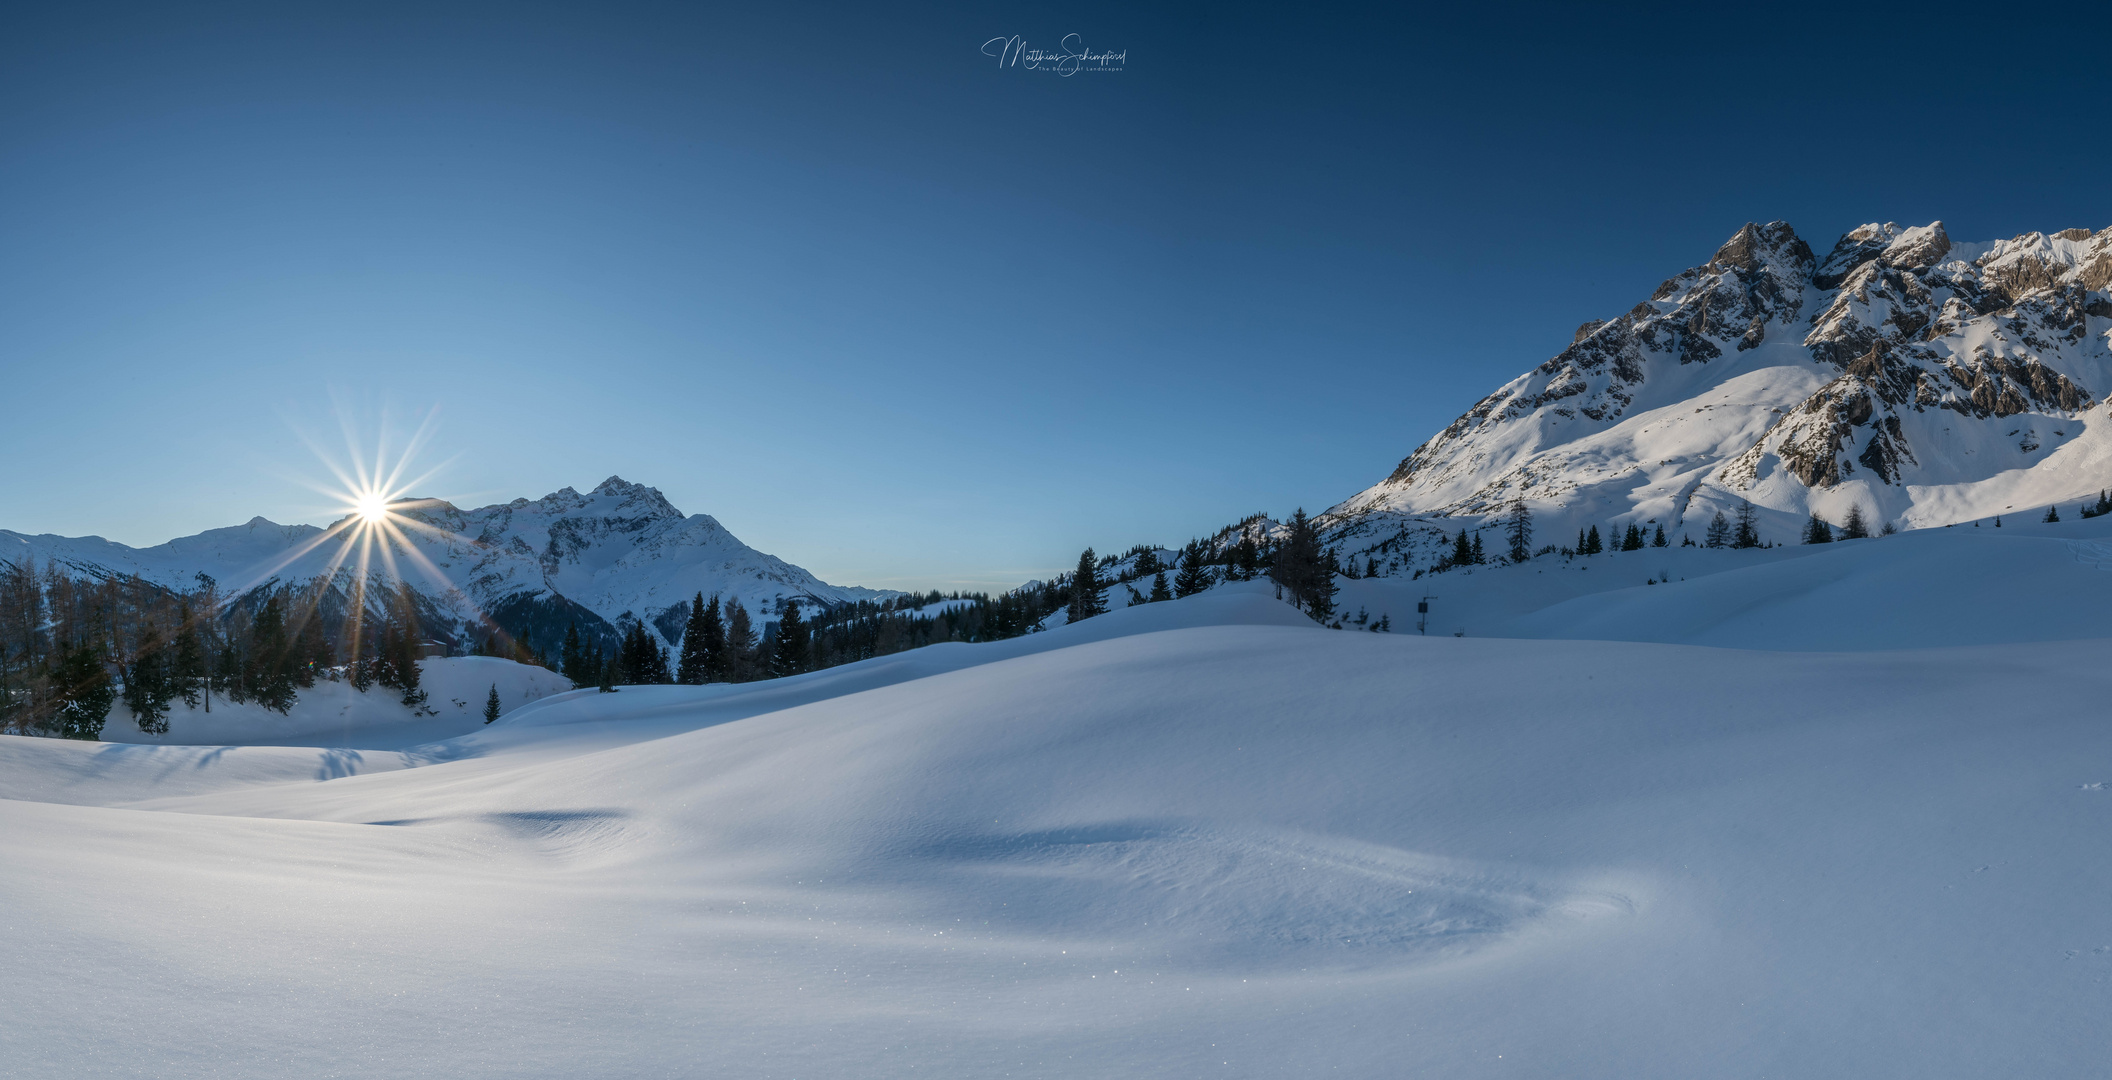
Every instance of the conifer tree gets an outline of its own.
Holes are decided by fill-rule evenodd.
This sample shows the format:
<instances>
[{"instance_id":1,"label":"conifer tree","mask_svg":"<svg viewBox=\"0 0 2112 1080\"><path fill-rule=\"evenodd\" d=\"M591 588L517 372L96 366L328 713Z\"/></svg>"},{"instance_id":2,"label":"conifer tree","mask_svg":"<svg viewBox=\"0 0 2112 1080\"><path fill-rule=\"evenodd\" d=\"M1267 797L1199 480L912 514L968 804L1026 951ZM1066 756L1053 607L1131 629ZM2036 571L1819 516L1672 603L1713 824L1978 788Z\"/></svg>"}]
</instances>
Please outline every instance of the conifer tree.
<instances>
[{"instance_id":1,"label":"conifer tree","mask_svg":"<svg viewBox=\"0 0 2112 1080\"><path fill-rule=\"evenodd\" d=\"M485 724L493 723L502 713L502 704L495 683L493 683L483 710Z\"/></svg>"},{"instance_id":2,"label":"conifer tree","mask_svg":"<svg viewBox=\"0 0 2112 1080\"><path fill-rule=\"evenodd\" d=\"M292 668L292 650L285 631L283 609L280 598L274 594L259 611L253 624L250 654L251 668L248 692L264 708L287 715L297 698Z\"/></svg>"},{"instance_id":3,"label":"conifer tree","mask_svg":"<svg viewBox=\"0 0 2112 1080\"><path fill-rule=\"evenodd\" d=\"M1185 597L1201 593L1212 586L1214 576L1209 568L1204 544L1200 541L1191 541L1184 549L1177 574L1173 583L1174 594L1178 597Z\"/></svg>"},{"instance_id":4,"label":"conifer tree","mask_svg":"<svg viewBox=\"0 0 2112 1080\"><path fill-rule=\"evenodd\" d=\"M1466 566L1473 565L1474 561L1472 546L1466 529L1462 528L1455 540L1453 548L1449 558L1449 566Z\"/></svg>"},{"instance_id":5,"label":"conifer tree","mask_svg":"<svg viewBox=\"0 0 2112 1080\"><path fill-rule=\"evenodd\" d=\"M177 628L172 649L169 674L175 694L183 699L187 707L196 707L200 702L199 693L207 674L205 657L188 603L179 603Z\"/></svg>"},{"instance_id":6,"label":"conifer tree","mask_svg":"<svg viewBox=\"0 0 2112 1080\"><path fill-rule=\"evenodd\" d=\"M97 741L117 694L102 660L100 647L81 645L66 652L52 674L55 706L54 713L61 737L86 741Z\"/></svg>"},{"instance_id":7,"label":"conifer tree","mask_svg":"<svg viewBox=\"0 0 2112 1080\"><path fill-rule=\"evenodd\" d=\"M708 667L706 634L704 626L705 616L705 602L700 590L694 597L682 638L680 655L675 674L675 682L684 685L700 685L708 681Z\"/></svg>"},{"instance_id":8,"label":"conifer tree","mask_svg":"<svg viewBox=\"0 0 2112 1080\"><path fill-rule=\"evenodd\" d=\"M1071 593L1067 622L1076 623L1106 612L1107 605L1102 591L1103 587L1097 575L1097 564L1094 551L1089 547L1082 553L1071 583Z\"/></svg>"},{"instance_id":9,"label":"conifer tree","mask_svg":"<svg viewBox=\"0 0 2112 1080\"><path fill-rule=\"evenodd\" d=\"M1723 548L1730 545L1732 534L1731 524L1721 511L1716 511L1705 533L1705 546L1709 548Z\"/></svg>"},{"instance_id":10,"label":"conifer tree","mask_svg":"<svg viewBox=\"0 0 2112 1080\"><path fill-rule=\"evenodd\" d=\"M1644 536L1638 525L1632 522L1627 525L1619 550L1626 551L1642 550L1645 545Z\"/></svg>"},{"instance_id":11,"label":"conifer tree","mask_svg":"<svg viewBox=\"0 0 2112 1080\"><path fill-rule=\"evenodd\" d=\"M1659 548L1664 548L1670 546L1665 532L1661 523L1657 524L1651 546Z\"/></svg>"},{"instance_id":12,"label":"conifer tree","mask_svg":"<svg viewBox=\"0 0 2112 1080\"><path fill-rule=\"evenodd\" d=\"M1531 558L1532 523L1531 514L1521 494L1514 498L1510 511L1505 520L1505 536L1508 546L1508 558L1514 563L1524 563Z\"/></svg>"},{"instance_id":13,"label":"conifer tree","mask_svg":"<svg viewBox=\"0 0 2112 1080\"><path fill-rule=\"evenodd\" d=\"M1480 532L1476 531L1473 536L1469 554L1472 565L1483 565L1487 562Z\"/></svg>"},{"instance_id":14,"label":"conifer tree","mask_svg":"<svg viewBox=\"0 0 2112 1080\"><path fill-rule=\"evenodd\" d=\"M1164 570L1160 569L1155 573L1151 590L1148 598L1150 602L1170 601L1173 597Z\"/></svg>"},{"instance_id":15,"label":"conifer tree","mask_svg":"<svg viewBox=\"0 0 2112 1080\"><path fill-rule=\"evenodd\" d=\"M1586 549L1586 533L1584 529L1580 527L1574 549L1575 553L1580 555L1589 553Z\"/></svg>"},{"instance_id":16,"label":"conifer tree","mask_svg":"<svg viewBox=\"0 0 2112 1080\"><path fill-rule=\"evenodd\" d=\"M1810 515L1803 536L1803 543L1808 544L1830 543L1834 539L1829 525L1814 510Z\"/></svg>"},{"instance_id":17,"label":"conifer tree","mask_svg":"<svg viewBox=\"0 0 2112 1080\"><path fill-rule=\"evenodd\" d=\"M2058 515L2057 508L2053 506L2049 506L2046 514L2041 523L2057 523L2061 520Z\"/></svg>"},{"instance_id":18,"label":"conifer tree","mask_svg":"<svg viewBox=\"0 0 2112 1080\"><path fill-rule=\"evenodd\" d=\"M1754 548L1760 546L1760 539L1757 532L1756 513L1749 501L1742 500L1734 525L1731 546L1735 548Z\"/></svg>"},{"instance_id":19,"label":"conifer tree","mask_svg":"<svg viewBox=\"0 0 2112 1080\"><path fill-rule=\"evenodd\" d=\"M155 625L149 621L142 629L134 648L134 659L126 669L122 698L143 733L158 735L167 733L169 705L176 693L169 671L169 659Z\"/></svg>"},{"instance_id":20,"label":"conifer tree","mask_svg":"<svg viewBox=\"0 0 2112 1080\"><path fill-rule=\"evenodd\" d=\"M590 669L588 654L581 641L575 620L569 623L560 648L560 662L563 674L567 676L574 689L583 688L598 679L598 673Z\"/></svg>"},{"instance_id":21,"label":"conifer tree","mask_svg":"<svg viewBox=\"0 0 2112 1080\"><path fill-rule=\"evenodd\" d=\"M616 692L618 683L622 677L619 669L618 654L621 650L612 650L607 656L602 664L598 683L598 691L602 693Z\"/></svg>"},{"instance_id":22,"label":"conifer tree","mask_svg":"<svg viewBox=\"0 0 2112 1080\"><path fill-rule=\"evenodd\" d=\"M729 663L728 633L721 614L721 607L718 595L714 595L706 605L700 627L703 638L704 676L706 682L726 681L728 677Z\"/></svg>"},{"instance_id":23,"label":"conifer tree","mask_svg":"<svg viewBox=\"0 0 2112 1080\"><path fill-rule=\"evenodd\" d=\"M1591 555L1600 554L1603 550L1603 542L1594 523L1589 529L1580 547L1580 554Z\"/></svg>"},{"instance_id":24,"label":"conifer tree","mask_svg":"<svg viewBox=\"0 0 2112 1080\"><path fill-rule=\"evenodd\" d=\"M773 665L772 676L779 677L799 674L809 669L809 655L810 643L808 629L802 620L797 599L789 599L781 602L780 613L771 654Z\"/></svg>"},{"instance_id":25,"label":"conifer tree","mask_svg":"<svg viewBox=\"0 0 2112 1080\"><path fill-rule=\"evenodd\" d=\"M752 625L752 617L736 597L728 602L727 609L727 648L728 682L746 682L755 678L755 653L757 642Z\"/></svg>"},{"instance_id":26,"label":"conifer tree","mask_svg":"<svg viewBox=\"0 0 2112 1080\"><path fill-rule=\"evenodd\" d=\"M1844 540L1868 538L1870 534L1866 519L1859 504L1852 504L1844 522L1839 538Z\"/></svg>"}]
</instances>

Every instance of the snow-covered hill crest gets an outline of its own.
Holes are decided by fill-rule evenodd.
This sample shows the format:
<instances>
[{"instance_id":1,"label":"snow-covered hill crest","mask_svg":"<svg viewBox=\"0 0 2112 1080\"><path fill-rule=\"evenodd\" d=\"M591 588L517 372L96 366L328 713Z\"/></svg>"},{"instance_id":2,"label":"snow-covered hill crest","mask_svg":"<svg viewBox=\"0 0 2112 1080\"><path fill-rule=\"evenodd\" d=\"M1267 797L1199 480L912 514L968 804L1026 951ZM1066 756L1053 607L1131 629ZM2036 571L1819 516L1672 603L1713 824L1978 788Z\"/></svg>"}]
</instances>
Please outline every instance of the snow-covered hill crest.
<instances>
[{"instance_id":1,"label":"snow-covered hill crest","mask_svg":"<svg viewBox=\"0 0 2112 1080\"><path fill-rule=\"evenodd\" d=\"M1916 228L1874 223L1849 232L1821 259L1784 222L1743 227L1711 259L1664 282L1649 299L1613 319L1585 323L1565 350L1491 394L1406 458L1386 480L1331 509L1323 523L1364 535L1428 517L1486 519L1522 496L1544 522L1564 531L1589 523L1656 522L1673 528L1749 499L1781 540L1811 511L1839 520L1851 504L1904 527L1927 526L2089 496L2112 483L2112 421L2098 405L2112 386L2112 229L2036 233L1989 243L1954 243L1939 222Z\"/></svg>"}]
</instances>

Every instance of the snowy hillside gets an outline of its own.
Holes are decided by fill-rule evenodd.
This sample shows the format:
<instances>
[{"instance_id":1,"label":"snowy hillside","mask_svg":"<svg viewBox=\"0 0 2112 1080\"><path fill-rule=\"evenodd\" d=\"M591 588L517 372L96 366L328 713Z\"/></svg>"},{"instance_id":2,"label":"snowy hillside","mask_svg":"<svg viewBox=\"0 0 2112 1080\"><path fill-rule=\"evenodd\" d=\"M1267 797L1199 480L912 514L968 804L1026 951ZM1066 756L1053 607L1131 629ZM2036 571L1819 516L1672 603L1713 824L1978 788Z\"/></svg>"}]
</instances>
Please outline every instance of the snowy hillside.
<instances>
[{"instance_id":1,"label":"snowy hillside","mask_svg":"<svg viewBox=\"0 0 2112 1080\"><path fill-rule=\"evenodd\" d=\"M186 707L180 699L172 703L168 732L159 736L142 733L132 714L121 702L113 708L101 733L102 741L170 745L273 745L358 748L390 748L450 738L483 727L486 698L495 688L506 711L573 689L570 680L546 669L494 657L456 657L419 660L421 688L426 694L426 705L415 710L403 704L399 692L375 685L362 692L342 679L324 678L305 690L285 715L252 702L234 703L219 697L209 707Z\"/></svg>"},{"instance_id":2,"label":"snowy hillside","mask_svg":"<svg viewBox=\"0 0 2112 1080\"><path fill-rule=\"evenodd\" d=\"M1787 541L1812 511L1839 523L1851 506L1905 529L1940 525L2091 497L2112 482L2112 417L2103 404L2112 387L2112 231L2071 230L1982 243L1952 242L1940 223L1915 228L1873 223L1848 233L1821 259L1784 222L1743 228L1708 262L1671 278L1629 312L1583 324L1566 350L1494 392L1406 458L1386 480L1331 509L1322 521L1356 549L1433 519L1456 528L1491 518L1521 496L1556 540L1589 524L1658 523L1697 534L1713 514L1749 500L1760 509L1763 537Z\"/></svg>"},{"instance_id":3,"label":"snowy hillside","mask_svg":"<svg viewBox=\"0 0 2112 1080\"><path fill-rule=\"evenodd\" d=\"M389 565L431 602L431 608L462 630L485 616L551 649L569 620L614 622L625 614L647 622L672 642L679 637L679 619L670 610L701 592L735 599L764 616L789 597L812 605L893 596L891 591L829 585L803 569L746 546L709 515L683 515L656 490L612 477L585 495L569 487L544 497L464 510L434 499L401 505L400 514L432 529L407 528L388 561L377 557L370 566L370 595L383 595L390 582ZM168 588L190 590L201 572L217 580L223 595L237 595L259 586L302 586L324 578L349 595L356 572L340 535L310 525L284 526L260 519L139 550L95 537L26 536L0 529L0 560L55 565L76 578L135 575Z\"/></svg>"},{"instance_id":4,"label":"snowy hillside","mask_svg":"<svg viewBox=\"0 0 2112 1080\"><path fill-rule=\"evenodd\" d=\"M1975 645L1910 652L1760 652L1623 641L1543 641L1327 631L1248 582L988 645L946 644L771 682L555 694L456 739L387 751L112 746L0 737L0 959L7 1062L21 1075L880 1076L1986 1077L2087 1074L2101 1058L2112 965L2112 866L2091 856L2112 824L2112 731L2100 718L2112 681L2083 608L2103 608L2112 541L2095 522L2020 530L1945 529L1810 548L1632 553L1577 561L1574 590L1529 565L1439 576L1445 603L1514 599L1511 621L1559 615L1569 588L1568 625L1690 633L1803 627L1808 642L1867 649L1923 621L1988 628ZM1971 568L1988 583L1950 596L1900 599L1887 575Z\"/></svg>"}]
</instances>

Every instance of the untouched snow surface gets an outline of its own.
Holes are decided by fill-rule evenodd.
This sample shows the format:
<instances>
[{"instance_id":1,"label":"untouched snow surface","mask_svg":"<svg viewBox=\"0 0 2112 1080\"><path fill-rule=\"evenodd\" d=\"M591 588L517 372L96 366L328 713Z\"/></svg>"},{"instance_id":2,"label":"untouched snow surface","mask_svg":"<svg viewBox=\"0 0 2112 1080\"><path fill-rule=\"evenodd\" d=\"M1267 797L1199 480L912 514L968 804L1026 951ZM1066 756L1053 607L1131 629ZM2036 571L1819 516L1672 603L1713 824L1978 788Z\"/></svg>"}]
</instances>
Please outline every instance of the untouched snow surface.
<instances>
[{"instance_id":1,"label":"untouched snow surface","mask_svg":"<svg viewBox=\"0 0 2112 1080\"><path fill-rule=\"evenodd\" d=\"M1318 629L1254 584L1127 610L1005 643L941 646L772 683L556 694L447 742L359 752L382 766L345 776L313 749L105 746L0 738L1 1058L17 1076L1440 1076L1803 1077L2072 1075L2100 1067L2112 990L2112 753L2110 644L2046 590L2104 578L2080 525L2072 538L2004 531L1999 543L1947 530L1806 552L1782 548L1686 582L1514 600L1509 618L1584 627L1657 620L1668 634L1763 634L1750 577L1804 587L1788 603L1907 609L1838 647L1867 648L1929 620L1944 586L1981 605L1991 590L1886 577L1964 566L2037 599L2035 640L1906 651L1795 653L1636 642L1369 634ZM1502 573L1473 577L1494 598Z\"/></svg>"}]
</instances>

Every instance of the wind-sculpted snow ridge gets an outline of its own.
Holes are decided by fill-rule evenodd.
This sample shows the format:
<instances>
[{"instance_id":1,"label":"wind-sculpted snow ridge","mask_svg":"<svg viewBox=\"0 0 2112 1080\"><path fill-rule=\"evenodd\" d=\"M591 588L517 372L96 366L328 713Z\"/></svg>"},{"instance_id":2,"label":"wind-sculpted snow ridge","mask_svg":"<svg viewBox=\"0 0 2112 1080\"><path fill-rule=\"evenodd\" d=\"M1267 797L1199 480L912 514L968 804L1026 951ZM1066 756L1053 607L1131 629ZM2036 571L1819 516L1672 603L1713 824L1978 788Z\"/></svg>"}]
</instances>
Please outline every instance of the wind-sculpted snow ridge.
<instances>
[{"instance_id":1,"label":"wind-sculpted snow ridge","mask_svg":"<svg viewBox=\"0 0 2112 1080\"><path fill-rule=\"evenodd\" d=\"M2101 405L2112 384L2112 229L2035 233L1992 243L1953 243L1940 222L1915 228L1873 223L1849 232L1821 259L1784 222L1745 226L1706 263L1678 274L1625 314L1583 324L1566 350L1491 394L1407 457L1386 480L1331 509L1322 521L1350 551L1427 523L1481 524L1523 497L1558 542L1583 525L1639 522L1697 534L1712 516L1747 499L1760 508L1767 538L1786 540L1812 511L1839 522L1854 505L1876 522L1919 528L2095 496L2112 478L2112 418Z\"/></svg>"},{"instance_id":2,"label":"wind-sculpted snow ridge","mask_svg":"<svg viewBox=\"0 0 2112 1080\"><path fill-rule=\"evenodd\" d=\"M441 573L437 582L401 552L394 561L408 584L426 598L429 615L460 625L487 617L547 644L561 637L567 622L612 623L626 616L644 621L670 642L678 641L686 604L699 592L738 601L765 618L789 598L813 606L897 595L889 591L827 584L799 567L746 546L709 515L684 515L653 488L611 477L586 495L568 487L544 497L464 510L438 499L409 502L399 512L438 531L438 537L414 528L403 530L411 546ZM0 561L30 559L73 576L97 579L134 574L159 586L188 590L203 572L226 590L304 586L327 577L337 596L353 595L354 569L331 566L340 546L334 541L315 544L324 531L313 526L283 526L259 519L138 550L95 537L26 536L0 529ZM377 560L367 594L382 597L392 588Z\"/></svg>"},{"instance_id":3,"label":"wind-sculpted snow ridge","mask_svg":"<svg viewBox=\"0 0 2112 1080\"><path fill-rule=\"evenodd\" d=\"M0 737L0 966L8 1072L28 1076L930 1076L1964 1077L2086 1074L2101 1057L2112 867L2094 856L2112 819L2102 640L1861 654L1774 653L1621 642L1466 639L1326 631L1249 583L989 645L942 645L768 683L574 692L536 701L469 735L327 780L294 748L99 747ZM1988 562L2097 577L2094 532L2014 537L2017 557ZM1864 542L1715 575L1836 560L1807 577L1865 578L1903 539ZM1995 542L1949 530L1915 536L1929 545Z\"/></svg>"}]
</instances>

